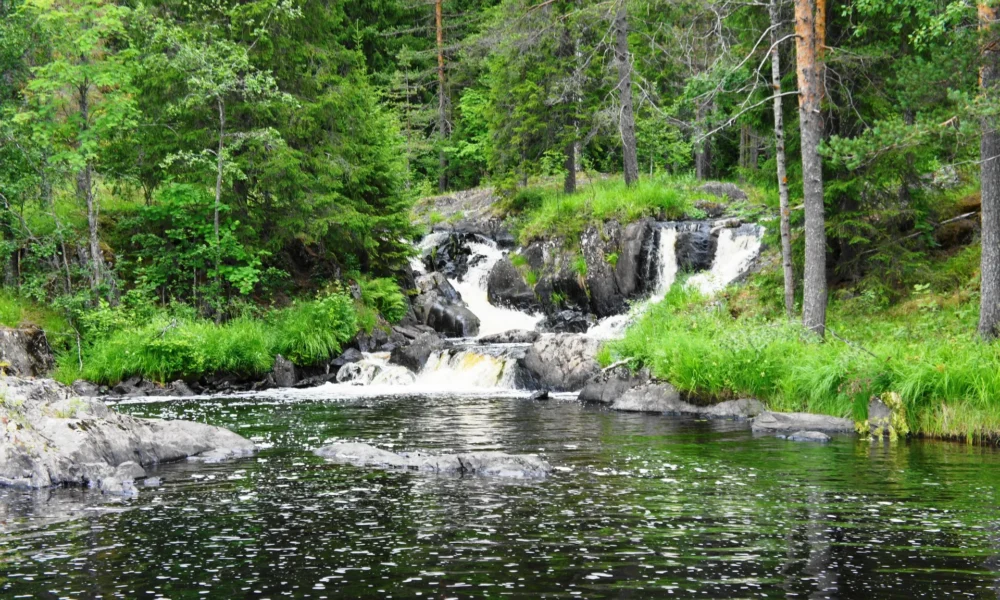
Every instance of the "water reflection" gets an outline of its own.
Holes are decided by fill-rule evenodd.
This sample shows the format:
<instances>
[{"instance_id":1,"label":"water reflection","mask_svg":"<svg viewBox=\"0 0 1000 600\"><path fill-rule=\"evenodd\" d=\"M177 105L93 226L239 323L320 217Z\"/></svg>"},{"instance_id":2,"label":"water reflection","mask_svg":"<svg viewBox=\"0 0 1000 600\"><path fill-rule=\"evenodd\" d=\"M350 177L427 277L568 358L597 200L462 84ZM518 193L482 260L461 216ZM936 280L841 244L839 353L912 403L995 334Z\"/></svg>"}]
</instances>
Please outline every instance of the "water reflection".
<instances>
[{"instance_id":1,"label":"water reflection","mask_svg":"<svg viewBox=\"0 0 1000 600\"><path fill-rule=\"evenodd\" d=\"M123 405L121 409L147 416L183 417L229 426L262 444L259 456L226 464L178 463L154 470L163 482L130 500L108 499L84 490L0 491L0 597L339 598L484 598L811 597L997 597L997 453L986 449L935 443L868 445L844 437L824 446L752 436L742 424L613 413L561 401L535 402L521 398L424 396L325 400L275 395L267 396ZM544 481L516 481L379 471L323 462L309 451L334 439L357 439L396 449L498 450L541 453L560 470Z\"/></svg>"}]
</instances>

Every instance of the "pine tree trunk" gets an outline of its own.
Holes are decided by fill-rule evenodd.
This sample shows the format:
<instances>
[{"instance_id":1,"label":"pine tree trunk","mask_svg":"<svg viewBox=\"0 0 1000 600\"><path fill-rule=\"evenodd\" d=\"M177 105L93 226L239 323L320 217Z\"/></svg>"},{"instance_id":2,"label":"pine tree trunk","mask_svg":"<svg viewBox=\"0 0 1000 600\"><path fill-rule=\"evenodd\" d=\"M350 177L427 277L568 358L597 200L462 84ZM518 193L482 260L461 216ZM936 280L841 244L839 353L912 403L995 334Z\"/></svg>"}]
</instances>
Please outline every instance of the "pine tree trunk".
<instances>
[{"instance_id":1,"label":"pine tree trunk","mask_svg":"<svg viewBox=\"0 0 1000 600\"><path fill-rule=\"evenodd\" d=\"M94 292L102 283L102 277L104 266L98 231L99 206L93 190L93 162L88 157L83 168L77 175L77 191L80 198L86 205L88 225L89 250L92 273L91 278L91 287ZM82 124L81 132L87 131L89 122L89 82L85 81L78 87L79 101L79 111Z\"/></svg>"},{"instance_id":2,"label":"pine tree trunk","mask_svg":"<svg viewBox=\"0 0 1000 600\"><path fill-rule=\"evenodd\" d=\"M447 158L443 147L447 137L447 125L446 110L447 106L445 92L445 69L443 27L443 15L442 0L436 0L435 5L436 35L438 66L438 130L441 147L439 151L439 191L444 192L447 188Z\"/></svg>"},{"instance_id":3,"label":"pine tree trunk","mask_svg":"<svg viewBox=\"0 0 1000 600\"><path fill-rule=\"evenodd\" d=\"M566 174L564 180L564 194L571 194L576 192L576 150L575 141L571 141L566 145L565 152L566 158L565 165Z\"/></svg>"},{"instance_id":4,"label":"pine tree trunk","mask_svg":"<svg viewBox=\"0 0 1000 600\"><path fill-rule=\"evenodd\" d=\"M773 101L775 144L780 214L780 229L784 283L784 300L786 313L789 318L793 318L794 312L795 285L791 249L791 238L789 192L786 165L785 139L781 93L781 78L780 55L778 46L780 17L779 0L770 0L771 45L771 68Z\"/></svg>"},{"instance_id":5,"label":"pine tree trunk","mask_svg":"<svg viewBox=\"0 0 1000 600\"><path fill-rule=\"evenodd\" d=\"M982 121L981 156L981 243L982 247L981 264L981 301L978 331L982 339L993 340L998 336L1000 324L1000 131L996 129L995 117L984 117ZM994 30L998 15L998 9L980 1L979 8L980 27L985 33L981 74L981 84L984 94L994 92L1000 79L1000 52Z\"/></svg>"},{"instance_id":6,"label":"pine tree trunk","mask_svg":"<svg viewBox=\"0 0 1000 600\"><path fill-rule=\"evenodd\" d=\"M827 299L825 219L822 162L818 151L823 132L823 123L820 109L821 89L817 59L817 50L824 42L817 38L815 27L815 0L795 0L795 18L800 124L805 214L805 266L803 312L803 325L821 337L825 334Z\"/></svg>"},{"instance_id":7,"label":"pine tree trunk","mask_svg":"<svg viewBox=\"0 0 1000 600\"><path fill-rule=\"evenodd\" d=\"M628 25L626 0L621 0L615 20L616 39L615 52L619 70L619 95L621 106L621 112L619 122L623 148L624 177L626 186L630 186L638 181L638 163L636 147L635 126L632 97L631 59L628 43Z\"/></svg>"}]
</instances>

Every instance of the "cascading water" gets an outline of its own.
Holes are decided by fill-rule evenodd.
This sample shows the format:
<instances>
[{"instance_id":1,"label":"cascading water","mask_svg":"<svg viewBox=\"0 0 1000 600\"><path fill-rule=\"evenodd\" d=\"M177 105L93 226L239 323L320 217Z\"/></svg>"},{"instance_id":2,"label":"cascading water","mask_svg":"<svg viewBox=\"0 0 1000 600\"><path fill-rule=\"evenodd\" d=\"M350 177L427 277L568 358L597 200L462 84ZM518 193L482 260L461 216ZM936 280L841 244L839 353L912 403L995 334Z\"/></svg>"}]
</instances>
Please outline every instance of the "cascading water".
<instances>
[{"instance_id":1,"label":"cascading water","mask_svg":"<svg viewBox=\"0 0 1000 600\"><path fill-rule=\"evenodd\" d=\"M432 353L420 373L415 375L405 368L389 363L389 353L367 353L361 361L344 365L337 374L337 383L333 387L349 388L361 386L383 393L403 392L410 393L422 393L495 390L516 390L521 388L518 362L524 355L527 344L510 344L506 345L458 345Z\"/></svg>"},{"instance_id":2,"label":"cascading water","mask_svg":"<svg viewBox=\"0 0 1000 600\"><path fill-rule=\"evenodd\" d=\"M706 294L712 294L721 290L744 274L759 254L764 230L761 225L745 224L735 228L726 228L719 231L718 245L711 269L707 272L696 274L687 280L687 285L695 288Z\"/></svg>"},{"instance_id":3,"label":"cascading water","mask_svg":"<svg viewBox=\"0 0 1000 600\"><path fill-rule=\"evenodd\" d=\"M656 232L656 246L657 285L650 297L633 305L627 313L602 319L587 331L587 335L597 339L608 340L622 337L627 327L654 305L664 298L675 282L679 268L677 257L678 233L692 233L700 224L667 222L658 224ZM693 287L705 294L712 294L721 290L744 274L759 254L764 230L763 226L746 224L735 228L719 228L717 246L711 267L707 272L699 273L689 278L685 285Z\"/></svg>"},{"instance_id":4,"label":"cascading water","mask_svg":"<svg viewBox=\"0 0 1000 600\"><path fill-rule=\"evenodd\" d=\"M495 242L483 237L477 237L475 241L470 241L465 244L471 252L468 271L461 278L447 280L459 293L469 309L480 319L480 337L496 334L515 329L533 330L544 316L492 305L488 299L487 286L489 275L496 263L504 256L504 252L498 248ZM429 253L451 234L438 232L427 235L418 247L423 255ZM419 258L411 259L411 265L415 272L426 273L426 268Z\"/></svg>"}]
</instances>

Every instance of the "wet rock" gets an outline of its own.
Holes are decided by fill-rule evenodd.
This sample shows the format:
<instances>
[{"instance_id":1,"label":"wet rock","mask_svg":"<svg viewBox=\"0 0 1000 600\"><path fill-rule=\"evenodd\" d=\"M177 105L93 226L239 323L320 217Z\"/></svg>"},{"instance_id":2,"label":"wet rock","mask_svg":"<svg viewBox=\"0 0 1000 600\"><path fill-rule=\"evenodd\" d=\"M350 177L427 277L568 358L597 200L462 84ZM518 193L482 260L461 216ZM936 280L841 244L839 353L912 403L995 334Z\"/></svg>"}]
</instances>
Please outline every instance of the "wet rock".
<instances>
[{"instance_id":1,"label":"wet rock","mask_svg":"<svg viewBox=\"0 0 1000 600\"><path fill-rule=\"evenodd\" d=\"M718 242L718 235L713 233L711 224L706 222L694 222L678 225L675 250L678 271L689 272L703 271L710 269L716 253Z\"/></svg>"},{"instance_id":2,"label":"wet rock","mask_svg":"<svg viewBox=\"0 0 1000 600\"><path fill-rule=\"evenodd\" d=\"M348 348L339 356L330 362L331 371L332 369L341 367L346 364L360 361L364 359L364 354L359 350L355 348Z\"/></svg>"},{"instance_id":3,"label":"wet rock","mask_svg":"<svg viewBox=\"0 0 1000 600\"><path fill-rule=\"evenodd\" d=\"M300 389L315 387L336 381L339 372L339 368L337 371L309 377L299 380L293 387ZM355 364L353 363L344 363L347 364Z\"/></svg>"},{"instance_id":4,"label":"wet rock","mask_svg":"<svg viewBox=\"0 0 1000 600\"><path fill-rule=\"evenodd\" d=\"M293 363L279 354L275 358L274 365L272 369L273 378L276 386L285 388L294 386L296 379L296 370Z\"/></svg>"},{"instance_id":5,"label":"wet rock","mask_svg":"<svg viewBox=\"0 0 1000 600\"><path fill-rule=\"evenodd\" d=\"M423 334L408 345L394 349L390 355L390 362L405 367L415 373L420 373L432 353L442 350L446 347L446 343L435 334Z\"/></svg>"},{"instance_id":6,"label":"wet rock","mask_svg":"<svg viewBox=\"0 0 1000 600\"><path fill-rule=\"evenodd\" d=\"M182 380L176 380L168 386L169 395L181 397L188 397L196 395L194 391Z\"/></svg>"},{"instance_id":7,"label":"wet rock","mask_svg":"<svg viewBox=\"0 0 1000 600\"><path fill-rule=\"evenodd\" d=\"M653 221L649 219L644 219L627 225L622 234L616 263L614 267L614 278L619 292L623 297L631 299L639 297L655 286L655 282L645 281L648 273L644 266L644 261L649 260L648 246L653 242L654 234Z\"/></svg>"},{"instance_id":8,"label":"wet rock","mask_svg":"<svg viewBox=\"0 0 1000 600\"><path fill-rule=\"evenodd\" d=\"M868 420L871 436L878 437L889 436L891 431L892 421L892 411L879 397L872 397L869 402L868 407Z\"/></svg>"},{"instance_id":9,"label":"wet rock","mask_svg":"<svg viewBox=\"0 0 1000 600\"><path fill-rule=\"evenodd\" d=\"M37 488L63 484L90 485L108 493L131 493L134 488L131 481L143 467L211 452L226 456L244 456L252 453L255 446L248 440L227 430L195 422L142 419L116 413L97 399L76 397L69 388L50 380L25 380L6 378L7 398L18 401L0 406L0 422L5 424L0 436L0 485Z\"/></svg>"},{"instance_id":10,"label":"wet rock","mask_svg":"<svg viewBox=\"0 0 1000 600\"><path fill-rule=\"evenodd\" d=\"M560 333L581 334L586 333L590 326L590 322L584 314L576 310L563 310L547 317L538 323L537 327L540 332L549 333Z\"/></svg>"},{"instance_id":11,"label":"wet rock","mask_svg":"<svg viewBox=\"0 0 1000 600\"><path fill-rule=\"evenodd\" d=\"M472 252L468 245L468 241L475 238L474 234L451 233L424 255L423 262L428 272L438 272L450 279L461 279L468 272L470 259Z\"/></svg>"},{"instance_id":12,"label":"wet rock","mask_svg":"<svg viewBox=\"0 0 1000 600\"><path fill-rule=\"evenodd\" d=\"M541 390L533 393L529 396L529 400L540 401L549 400L550 396L549 392L545 390Z\"/></svg>"},{"instance_id":13,"label":"wet rock","mask_svg":"<svg viewBox=\"0 0 1000 600\"><path fill-rule=\"evenodd\" d=\"M3 367L3 372L12 375L28 377L45 375L53 368L54 364L53 354L43 330L34 326L20 329L0 328L0 361L7 364Z\"/></svg>"},{"instance_id":14,"label":"wet rock","mask_svg":"<svg viewBox=\"0 0 1000 600\"><path fill-rule=\"evenodd\" d=\"M138 376L132 376L112 387L112 393L117 396L124 397L136 397L149 395L151 392L155 392L157 387L154 383L146 380Z\"/></svg>"},{"instance_id":15,"label":"wet rock","mask_svg":"<svg viewBox=\"0 0 1000 600\"><path fill-rule=\"evenodd\" d=\"M619 314L626 310L625 299L619 289L615 275L615 266L609 262L609 257L616 253L620 242L621 228L616 221L605 223L600 227L589 227L581 237L581 248L587 269L585 277L586 285L590 295L590 311L599 318Z\"/></svg>"},{"instance_id":16,"label":"wet rock","mask_svg":"<svg viewBox=\"0 0 1000 600\"><path fill-rule=\"evenodd\" d=\"M541 335L538 331L518 330L511 330L504 332L479 338L479 342L483 344L528 344L533 343L539 339Z\"/></svg>"},{"instance_id":17,"label":"wet rock","mask_svg":"<svg viewBox=\"0 0 1000 600\"><path fill-rule=\"evenodd\" d=\"M700 187L698 191L720 198L726 198L730 201L743 201L748 198L745 192L736 185L732 183L724 182L708 182Z\"/></svg>"},{"instance_id":18,"label":"wet rock","mask_svg":"<svg viewBox=\"0 0 1000 600\"><path fill-rule=\"evenodd\" d=\"M100 396L100 386L97 384L83 380L75 380L71 386L73 393L82 397L96 397Z\"/></svg>"},{"instance_id":19,"label":"wet rock","mask_svg":"<svg viewBox=\"0 0 1000 600\"><path fill-rule=\"evenodd\" d=\"M759 401L755 399L738 399L723 402L703 408L702 414L710 418L740 420L751 419L766 411L766 407Z\"/></svg>"},{"instance_id":20,"label":"wet rock","mask_svg":"<svg viewBox=\"0 0 1000 600\"><path fill-rule=\"evenodd\" d=\"M788 433L800 431L817 431L825 433L847 433L854 432L854 424L851 420L824 415L805 413L787 413L765 412L753 419L752 430L756 433Z\"/></svg>"},{"instance_id":21,"label":"wet rock","mask_svg":"<svg viewBox=\"0 0 1000 600\"><path fill-rule=\"evenodd\" d=\"M588 381L580 393L578 399L583 402L610 404L621 397L628 391L649 381L649 373L644 369L634 373L625 365L619 365L605 369Z\"/></svg>"},{"instance_id":22,"label":"wet rock","mask_svg":"<svg viewBox=\"0 0 1000 600\"><path fill-rule=\"evenodd\" d=\"M420 293L413 301L414 312L421 323L431 327L435 330L451 337L475 337L478 333L480 324L478 318L464 305L459 294L441 273L434 272L417 278L417 283Z\"/></svg>"},{"instance_id":23,"label":"wet rock","mask_svg":"<svg viewBox=\"0 0 1000 600\"><path fill-rule=\"evenodd\" d=\"M447 474L496 476L500 477L519 478L541 477L550 473L552 469L548 463L539 457L530 455L512 455L500 452L473 452L454 454L434 454L419 452L393 453L364 443L344 442L330 445L317 449L314 453L323 458L337 462L361 466L404 469Z\"/></svg>"},{"instance_id":24,"label":"wet rock","mask_svg":"<svg viewBox=\"0 0 1000 600\"><path fill-rule=\"evenodd\" d=\"M490 303L495 306L505 307L528 312L541 312L541 306L533 290L527 283L521 273L508 258L501 258L494 266L489 275L487 283L487 296Z\"/></svg>"},{"instance_id":25,"label":"wet rock","mask_svg":"<svg viewBox=\"0 0 1000 600\"><path fill-rule=\"evenodd\" d=\"M668 383L662 382L650 382L631 389L613 402L611 406L613 410L632 412L649 412L682 415L697 415L702 409L681 400L678 390Z\"/></svg>"},{"instance_id":26,"label":"wet rock","mask_svg":"<svg viewBox=\"0 0 1000 600\"><path fill-rule=\"evenodd\" d=\"M777 435L777 438L800 442L812 442L823 443L830 442L832 438L825 433L817 431L797 431L792 433Z\"/></svg>"},{"instance_id":27,"label":"wet rock","mask_svg":"<svg viewBox=\"0 0 1000 600\"><path fill-rule=\"evenodd\" d=\"M527 371L545 388L557 391L576 391L581 389L589 379L599 373L600 367L596 360L596 355L600 345L599 341L582 335L570 334L545 335L532 345L527 352L523 364Z\"/></svg>"},{"instance_id":28,"label":"wet rock","mask_svg":"<svg viewBox=\"0 0 1000 600\"><path fill-rule=\"evenodd\" d=\"M387 323L379 317L378 321L370 333L363 330L359 331L353 340L353 344L362 352L374 352L384 345L390 342L389 328Z\"/></svg>"}]
</instances>

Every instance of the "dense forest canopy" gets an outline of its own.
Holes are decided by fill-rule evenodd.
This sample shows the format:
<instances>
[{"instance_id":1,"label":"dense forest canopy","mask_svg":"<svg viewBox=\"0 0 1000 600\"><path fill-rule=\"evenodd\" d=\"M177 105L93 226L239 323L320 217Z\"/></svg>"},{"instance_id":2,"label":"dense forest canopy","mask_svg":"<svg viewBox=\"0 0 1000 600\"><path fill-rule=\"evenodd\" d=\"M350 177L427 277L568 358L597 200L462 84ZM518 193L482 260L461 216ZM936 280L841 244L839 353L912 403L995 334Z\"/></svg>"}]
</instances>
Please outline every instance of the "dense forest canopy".
<instances>
[{"instance_id":1,"label":"dense forest canopy","mask_svg":"<svg viewBox=\"0 0 1000 600\"><path fill-rule=\"evenodd\" d=\"M627 183L661 173L741 180L787 200L789 284L818 271L824 282L858 282L876 275L869 291L882 303L933 242L926 233L950 214L937 203L942 191L977 184L981 131L996 111L992 87L978 76L985 57L991 56L989 6L964 0L737 1L733 0L618 0L611 2L495 0L260 0L230 1L3 0L0 4L0 184L5 286L78 315L103 303L182 303L219 323L241 313L249 305L280 305L292 297L361 280L399 276L418 230L409 212L416 198L488 184L509 195L539 177L561 178L565 192L574 191L580 173L624 174ZM806 251L808 231L825 233L818 257ZM806 289L807 322L817 307Z\"/></svg>"}]
</instances>

